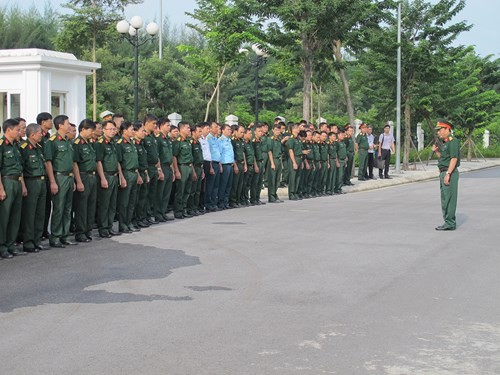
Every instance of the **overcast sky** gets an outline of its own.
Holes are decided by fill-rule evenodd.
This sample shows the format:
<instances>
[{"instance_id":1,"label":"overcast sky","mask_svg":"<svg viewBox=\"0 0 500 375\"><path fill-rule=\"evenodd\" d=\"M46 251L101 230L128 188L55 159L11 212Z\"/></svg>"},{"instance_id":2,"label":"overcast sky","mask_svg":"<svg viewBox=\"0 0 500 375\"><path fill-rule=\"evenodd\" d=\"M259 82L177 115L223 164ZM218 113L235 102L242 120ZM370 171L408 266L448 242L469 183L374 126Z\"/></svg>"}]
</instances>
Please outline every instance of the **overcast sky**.
<instances>
[{"instance_id":1,"label":"overcast sky","mask_svg":"<svg viewBox=\"0 0 500 375\"><path fill-rule=\"evenodd\" d=\"M500 0L468 0L465 9L458 15L457 20L465 20L474 25L472 29L468 33L464 33L459 36L458 43L468 45L475 45L478 53L483 56L491 54L498 58L500 57L500 28L497 23L500 12ZM169 18L171 24L176 25L190 22L190 18L184 12L192 12L196 6L196 0L144 0L143 4L126 7L125 14L128 19L134 15L139 15L143 17L145 21L158 21L160 18L160 3L163 2L163 14ZM0 6L17 4L25 8L34 4L42 10L46 2L39 0L0 0ZM66 2L66 0L50 0L49 2L54 8L59 9L61 4ZM430 0L435 3L438 0Z\"/></svg>"}]
</instances>

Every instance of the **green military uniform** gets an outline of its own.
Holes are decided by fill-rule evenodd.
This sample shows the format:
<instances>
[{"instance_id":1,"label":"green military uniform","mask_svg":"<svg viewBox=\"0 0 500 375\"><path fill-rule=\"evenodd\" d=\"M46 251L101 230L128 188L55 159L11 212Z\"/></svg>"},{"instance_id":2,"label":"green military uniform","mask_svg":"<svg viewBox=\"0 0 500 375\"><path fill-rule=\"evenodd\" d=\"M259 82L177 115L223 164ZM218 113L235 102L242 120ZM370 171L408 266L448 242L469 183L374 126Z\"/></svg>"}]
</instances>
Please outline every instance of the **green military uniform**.
<instances>
[{"instance_id":1,"label":"green military uniform","mask_svg":"<svg viewBox=\"0 0 500 375\"><path fill-rule=\"evenodd\" d=\"M0 173L3 186L6 194L6 198L0 202L0 257L5 258L9 258L20 253L15 249L15 243L18 233L21 219L22 201L22 185L23 163L21 155L17 145L13 144L4 137L0 139Z\"/></svg>"},{"instance_id":2,"label":"green military uniform","mask_svg":"<svg viewBox=\"0 0 500 375\"><path fill-rule=\"evenodd\" d=\"M74 151L74 159L78 166L80 177L84 187L84 192L75 191L75 240L85 242L92 239L91 234L95 219L96 214L97 194L96 159L96 153L94 148L90 141L78 136L75 140L73 145Z\"/></svg>"},{"instance_id":3,"label":"green military uniform","mask_svg":"<svg viewBox=\"0 0 500 375\"><path fill-rule=\"evenodd\" d=\"M358 145L358 157L359 161L358 176L358 180L365 180L365 174L367 169L368 161L368 154L369 144L367 135L361 133L356 136L356 142Z\"/></svg>"},{"instance_id":4,"label":"green military uniform","mask_svg":"<svg viewBox=\"0 0 500 375\"><path fill-rule=\"evenodd\" d=\"M179 136L173 144L173 155L177 160L178 169L181 175L181 179L176 179L175 184L175 200L174 209L176 218L182 218L186 216L187 212L187 204L191 191L191 183L193 171L192 165L193 161L192 147L189 139L184 140Z\"/></svg>"},{"instance_id":5,"label":"green military uniform","mask_svg":"<svg viewBox=\"0 0 500 375\"><path fill-rule=\"evenodd\" d=\"M229 203L231 207L237 207L241 199L243 189L244 179L245 147L245 142L243 138L240 139L232 138L232 143L234 154L234 159L236 164L238 168L238 173L233 173L231 190L229 199Z\"/></svg>"},{"instance_id":6,"label":"green military uniform","mask_svg":"<svg viewBox=\"0 0 500 375\"><path fill-rule=\"evenodd\" d=\"M460 143L457 138L450 136L445 139L439 149L441 155L438 161L438 167L440 171L440 181L441 203L442 212L446 227L452 229L456 229L456 213L458 193L459 172L458 169L460 165ZM444 179L447 173L452 158L457 158L456 166L450 176L449 185L444 185Z\"/></svg>"},{"instance_id":7,"label":"green military uniform","mask_svg":"<svg viewBox=\"0 0 500 375\"><path fill-rule=\"evenodd\" d=\"M243 185L242 192L240 198L239 204L247 207L250 203L250 196L251 184L255 171L254 172L255 162L255 153L252 142L244 140L244 152L247 165L247 172L244 173L243 180Z\"/></svg>"},{"instance_id":8,"label":"green military uniform","mask_svg":"<svg viewBox=\"0 0 500 375\"><path fill-rule=\"evenodd\" d=\"M280 186L283 187L289 184L289 170L288 166L289 162L289 151L288 153L289 148L287 144L288 140L287 142L282 143L282 173L280 182ZM287 137L291 137L293 135L288 132L284 132L286 133L282 133L280 137L280 141Z\"/></svg>"},{"instance_id":9,"label":"green military uniform","mask_svg":"<svg viewBox=\"0 0 500 375\"><path fill-rule=\"evenodd\" d=\"M291 135L287 142L287 150L293 150L294 155L297 166L297 169L294 169L292 160L288 154L288 192L290 200L295 200L299 199L300 191L299 192L300 181L302 173L302 142L297 138Z\"/></svg>"},{"instance_id":10,"label":"green military uniform","mask_svg":"<svg viewBox=\"0 0 500 375\"><path fill-rule=\"evenodd\" d=\"M250 191L250 202L252 205L261 204L260 199L264 175L265 165L264 160L267 160L267 145L265 145L262 139L253 138L252 143L253 151L254 149L255 163L257 164L259 171L258 173L254 173L252 177Z\"/></svg>"},{"instance_id":11,"label":"green military uniform","mask_svg":"<svg viewBox=\"0 0 500 375\"><path fill-rule=\"evenodd\" d=\"M47 190L45 166L45 161L41 144L32 145L29 141L24 141L20 147L24 167L23 172L25 184L28 193L27 197L23 197L22 210L23 236L23 250L30 252L35 252L40 245L44 229L45 208L46 202Z\"/></svg>"},{"instance_id":12,"label":"green military uniform","mask_svg":"<svg viewBox=\"0 0 500 375\"><path fill-rule=\"evenodd\" d=\"M155 218L159 221L169 220L166 214L172 190L173 182L173 175L172 162L173 158L172 149L172 142L169 136L161 133L156 136L156 138L161 168L164 175L164 180L158 182L158 191L156 195L158 198L157 204L155 204Z\"/></svg>"},{"instance_id":13,"label":"green military uniform","mask_svg":"<svg viewBox=\"0 0 500 375\"><path fill-rule=\"evenodd\" d=\"M338 141L336 145L337 160L339 161L339 167L337 167L337 173L335 185L334 189L334 193L342 193L342 187L344 180L345 173L344 171L346 163L347 151L347 147L345 142Z\"/></svg>"},{"instance_id":14,"label":"green military uniform","mask_svg":"<svg viewBox=\"0 0 500 375\"><path fill-rule=\"evenodd\" d=\"M52 196L52 202L53 208L51 218L51 224L50 245L67 242L71 220L71 212L74 187L73 168L74 154L72 144L67 138L55 133L44 145L44 152L45 160L52 163L54 177L58 187L58 193ZM47 194L52 193L48 190Z\"/></svg>"},{"instance_id":15,"label":"green military uniform","mask_svg":"<svg viewBox=\"0 0 500 375\"><path fill-rule=\"evenodd\" d=\"M118 157L115 144L104 137L101 137L96 144L96 161L101 161L104 173L104 177L109 185L107 189L102 188L101 182L99 185L98 194L98 226L99 234L105 237L109 236L112 229L113 223L115 217L117 205L118 179Z\"/></svg>"},{"instance_id":16,"label":"green military uniform","mask_svg":"<svg viewBox=\"0 0 500 375\"><path fill-rule=\"evenodd\" d=\"M314 158L314 169L311 175L311 195L314 197L319 196L319 182L321 178L321 157L320 146L319 142L314 142L313 140L312 147L312 151Z\"/></svg>"},{"instance_id":17,"label":"green military uniform","mask_svg":"<svg viewBox=\"0 0 500 375\"><path fill-rule=\"evenodd\" d=\"M268 196L269 202L274 202L279 200L277 193L278 186L281 173L282 146L279 137L273 137L268 138L268 151L272 152L273 161L274 161L275 168L274 171L271 167L271 162L269 159L268 166Z\"/></svg>"},{"instance_id":18,"label":"green military uniform","mask_svg":"<svg viewBox=\"0 0 500 375\"><path fill-rule=\"evenodd\" d=\"M318 179L318 191L320 195L324 195L326 188L326 181L328 173L328 159L329 161L328 143L326 142L320 142L319 146L321 166L320 172L320 176Z\"/></svg>"},{"instance_id":19,"label":"green military uniform","mask_svg":"<svg viewBox=\"0 0 500 375\"><path fill-rule=\"evenodd\" d=\"M135 211L133 219L133 228L142 227L148 227L149 223L146 222L147 216L147 209L148 187L147 178L148 180L148 162L146 149L144 147L144 142L141 140L135 140L135 146L137 151L138 161L138 171L143 183L138 185L137 190L137 197L135 207Z\"/></svg>"},{"instance_id":20,"label":"green military uniform","mask_svg":"<svg viewBox=\"0 0 500 375\"><path fill-rule=\"evenodd\" d=\"M187 210L190 215L198 215L199 210L198 209L200 205L201 190L203 179L203 153L201 145L199 141L192 139L190 139L191 144L193 159L193 167L196 174L196 180L192 181L191 186L190 193L187 204Z\"/></svg>"},{"instance_id":21,"label":"green military uniform","mask_svg":"<svg viewBox=\"0 0 500 375\"><path fill-rule=\"evenodd\" d=\"M148 173L150 180L148 188L148 216L155 216L155 205L158 201L157 192L158 194L158 162L159 158L158 151L158 145L156 141L155 136L153 132L152 132L144 138L143 143L145 148L147 152L148 160Z\"/></svg>"},{"instance_id":22,"label":"green military uniform","mask_svg":"<svg viewBox=\"0 0 500 375\"><path fill-rule=\"evenodd\" d=\"M336 166L337 148L337 141L328 142L328 154L330 166L328 170L327 180L326 187L326 193L331 196L334 192L334 189L336 180L337 170Z\"/></svg>"},{"instance_id":23,"label":"green military uniform","mask_svg":"<svg viewBox=\"0 0 500 375\"><path fill-rule=\"evenodd\" d=\"M304 163L308 163L310 168L308 170L304 164L304 168L302 175L301 181L300 181L302 196L306 198L311 198L311 189L313 177L314 169L313 171L314 165L314 154L312 144L311 142L304 140L302 143L302 149L310 152L305 156Z\"/></svg>"},{"instance_id":24,"label":"green military uniform","mask_svg":"<svg viewBox=\"0 0 500 375\"><path fill-rule=\"evenodd\" d=\"M266 134L264 134L260 139L262 149L263 153L263 176L263 183L266 187L267 185L268 178L269 158L268 154L269 148L269 140L273 137Z\"/></svg>"},{"instance_id":25,"label":"green military uniform","mask_svg":"<svg viewBox=\"0 0 500 375\"><path fill-rule=\"evenodd\" d=\"M354 161L355 149L354 145L354 141L352 138L348 138L346 137L344 141L344 142L346 146L347 155L348 159L346 168L344 169L344 173L343 177L344 185L349 185L352 183L350 182Z\"/></svg>"},{"instance_id":26,"label":"green military uniform","mask_svg":"<svg viewBox=\"0 0 500 375\"><path fill-rule=\"evenodd\" d=\"M139 163L137 150L133 140L128 140L124 138L120 138L116 143L117 159L121 166L122 173L126 183L126 187L118 190L118 205L119 227L119 231L127 233L135 230L134 229L132 223L137 197L137 191L138 187L137 183L139 170Z\"/></svg>"},{"instance_id":27,"label":"green military uniform","mask_svg":"<svg viewBox=\"0 0 500 375\"><path fill-rule=\"evenodd\" d=\"M46 194L45 209L45 213L43 229L44 234L47 235L48 231L49 219L50 219L52 204L50 188L50 181L47 177L46 180ZM40 144L42 148L42 153L43 151L44 145L48 140L50 137L50 133L43 130L42 131L42 138L41 136Z\"/></svg>"}]
</instances>

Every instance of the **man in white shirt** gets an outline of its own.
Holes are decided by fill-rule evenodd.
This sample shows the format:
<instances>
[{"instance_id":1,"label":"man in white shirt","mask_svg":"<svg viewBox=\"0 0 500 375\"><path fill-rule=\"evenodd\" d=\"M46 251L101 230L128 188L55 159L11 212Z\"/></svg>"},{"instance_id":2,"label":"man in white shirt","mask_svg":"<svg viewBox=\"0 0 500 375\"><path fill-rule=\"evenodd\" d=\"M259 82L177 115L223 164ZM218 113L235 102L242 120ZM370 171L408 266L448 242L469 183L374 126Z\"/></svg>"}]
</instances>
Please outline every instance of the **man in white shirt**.
<instances>
[{"instance_id":1,"label":"man in white shirt","mask_svg":"<svg viewBox=\"0 0 500 375\"><path fill-rule=\"evenodd\" d=\"M202 191L200 199L200 205L199 209L205 212L207 204L210 200L207 196L207 191L206 187L209 180L213 185L213 179L215 174L212 165L212 160L211 156L210 147L207 137L210 132L210 124L207 122L202 122L202 134L199 140L199 142L202 148L204 163L203 168L205 177L202 183Z\"/></svg>"},{"instance_id":2,"label":"man in white shirt","mask_svg":"<svg viewBox=\"0 0 500 375\"><path fill-rule=\"evenodd\" d=\"M393 135L390 132L390 125L386 124L384 127L384 132L379 137L379 153L378 158L385 161L384 169L379 169L379 176L382 180L384 178L388 179L392 179L389 175L389 168L391 156L391 152L395 154L395 144Z\"/></svg>"}]
</instances>

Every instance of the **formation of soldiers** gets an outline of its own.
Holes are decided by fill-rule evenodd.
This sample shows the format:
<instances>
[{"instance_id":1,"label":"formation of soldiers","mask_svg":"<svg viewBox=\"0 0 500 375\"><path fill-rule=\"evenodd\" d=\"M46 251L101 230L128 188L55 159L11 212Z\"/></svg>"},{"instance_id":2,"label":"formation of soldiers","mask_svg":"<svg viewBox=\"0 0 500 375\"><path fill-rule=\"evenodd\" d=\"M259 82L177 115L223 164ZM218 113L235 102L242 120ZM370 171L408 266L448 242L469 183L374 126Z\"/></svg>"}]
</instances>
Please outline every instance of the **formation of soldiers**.
<instances>
[{"instance_id":1,"label":"formation of soldiers","mask_svg":"<svg viewBox=\"0 0 500 375\"><path fill-rule=\"evenodd\" d=\"M23 118L9 119L3 123L3 136L0 140L0 256L7 259L43 250L42 239L48 238L50 247L60 248L92 241L92 230L97 227L98 236L106 238L134 232L165 221L189 218L213 211L267 204L260 199L263 186L268 187L268 203L281 203L277 193L278 186L287 186L290 201L343 193L342 186L350 183L356 149L360 154L360 180L364 180L366 172L365 151L369 148L364 131L354 139L352 126L339 127L322 122L318 128L305 122L286 124L278 117L270 129L267 122L247 127L204 122L193 126L186 121L172 127L169 119L147 114L142 122L124 121L123 115L110 113L99 123L85 118L77 127L64 115L53 117L44 111L37 116L36 122L28 125ZM114 221L118 221L118 230L113 229ZM75 243L69 238L73 232ZM175 215L168 215L171 209Z\"/></svg>"}]
</instances>

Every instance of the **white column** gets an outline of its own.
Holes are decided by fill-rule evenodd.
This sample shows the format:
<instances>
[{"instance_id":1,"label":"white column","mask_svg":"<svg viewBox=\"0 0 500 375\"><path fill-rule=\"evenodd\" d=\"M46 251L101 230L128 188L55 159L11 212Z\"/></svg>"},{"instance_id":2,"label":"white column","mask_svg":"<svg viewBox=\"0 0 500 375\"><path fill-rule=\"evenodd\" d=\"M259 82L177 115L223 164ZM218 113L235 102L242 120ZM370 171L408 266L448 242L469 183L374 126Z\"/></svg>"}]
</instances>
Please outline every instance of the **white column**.
<instances>
[{"instance_id":1,"label":"white column","mask_svg":"<svg viewBox=\"0 0 500 375\"><path fill-rule=\"evenodd\" d=\"M394 122L392 121L388 121L388 123L390 127L390 133L393 134L394 137Z\"/></svg>"},{"instance_id":2,"label":"white column","mask_svg":"<svg viewBox=\"0 0 500 375\"><path fill-rule=\"evenodd\" d=\"M179 114L174 112L168 115L168 119L170 119L171 123L171 125L176 126L182 121L182 116Z\"/></svg>"},{"instance_id":3,"label":"white column","mask_svg":"<svg viewBox=\"0 0 500 375\"><path fill-rule=\"evenodd\" d=\"M354 122L355 129L354 130L354 135L355 137L361 132L359 128L359 127L362 123L363 122L359 119L355 119Z\"/></svg>"},{"instance_id":4,"label":"white column","mask_svg":"<svg viewBox=\"0 0 500 375\"><path fill-rule=\"evenodd\" d=\"M483 136L483 146L485 149L489 147L490 141L490 131L486 129Z\"/></svg>"},{"instance_id":5,"label":"white column","mask_svg":"<svg viewBox=\"0 0 500 375\"><path fill-rule=\"evenodd\" d=\"M232 114L230 114L225 118L226 124L231 125L238 125L238 120L240 119L236 116Z\"/></svg>"},{"instance_id":6,"label":"white column","mask_svg":"<svg viewBox=\"0 0 500 375\"><path fill-rule=\"evenodd\" d=\"M417 148L419 152L423 150L424 146L424 132L422 128L422 123L417 123Z\"/></svg>"}]
</instances>

